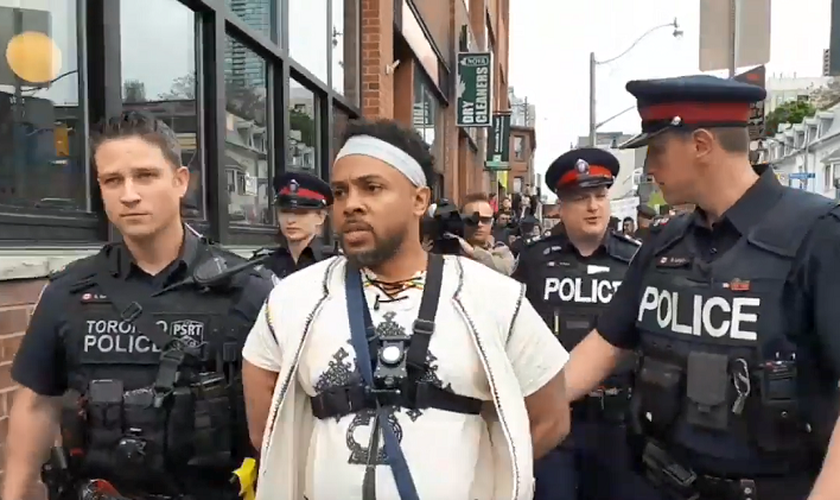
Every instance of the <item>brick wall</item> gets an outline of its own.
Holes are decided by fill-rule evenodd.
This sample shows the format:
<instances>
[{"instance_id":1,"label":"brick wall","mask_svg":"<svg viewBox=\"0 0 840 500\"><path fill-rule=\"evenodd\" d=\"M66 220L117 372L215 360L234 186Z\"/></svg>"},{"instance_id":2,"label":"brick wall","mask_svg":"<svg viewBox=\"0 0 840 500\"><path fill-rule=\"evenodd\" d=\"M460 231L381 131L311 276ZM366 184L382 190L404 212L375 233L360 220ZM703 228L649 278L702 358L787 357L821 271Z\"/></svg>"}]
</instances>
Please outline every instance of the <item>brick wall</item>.
<instances>
[{"instance_id":1,"label":"brick wall","mask_svg":"<svg viewBox=\"0 0 840 500\"><path fill-rule=\"evenodd\" d=\"M5 456L4 449L8 427L8 414L14 389L10 373L12 360L18 348L27 326L30 315L44 285L44 281L38 280L17 280L13 281L0 281L0 456ZM2 469L0 469L0 477L2 477Z\"/></svg>"},{"instance_id":2,"label":"brick wall","mask_svg":"<svg viewBox=\"0 0 840 500\"><path fill-rule=\"evenodd\" d=\"M393 42L394 5L393 0L362 0L361 24L362 54L362 112L365 117L372 117L393 118L393 76L386 74L386 67L394 61Z\"/></svg>"}]
</instances>

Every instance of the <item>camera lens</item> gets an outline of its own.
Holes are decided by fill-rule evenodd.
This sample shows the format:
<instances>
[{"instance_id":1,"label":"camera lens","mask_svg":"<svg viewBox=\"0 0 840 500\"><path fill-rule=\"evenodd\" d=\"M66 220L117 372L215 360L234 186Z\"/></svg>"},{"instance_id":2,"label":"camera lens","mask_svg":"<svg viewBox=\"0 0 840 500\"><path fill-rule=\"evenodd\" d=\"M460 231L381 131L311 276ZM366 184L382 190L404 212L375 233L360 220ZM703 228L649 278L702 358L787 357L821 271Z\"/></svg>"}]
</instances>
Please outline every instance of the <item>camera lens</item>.
<instances>
[{"instance_id":1,"label":"camera lens","mask_svg":"<svg viewBox=\"0 0 840 500\"><path fill-rule=\"evenodd\" d=\"M392 345L390 346L383 347L380 353L380 358L383 363L390 365L394 365L398 363L402 358L403 354L401 348L397 346Z\"/></svg>"}]
</instances>

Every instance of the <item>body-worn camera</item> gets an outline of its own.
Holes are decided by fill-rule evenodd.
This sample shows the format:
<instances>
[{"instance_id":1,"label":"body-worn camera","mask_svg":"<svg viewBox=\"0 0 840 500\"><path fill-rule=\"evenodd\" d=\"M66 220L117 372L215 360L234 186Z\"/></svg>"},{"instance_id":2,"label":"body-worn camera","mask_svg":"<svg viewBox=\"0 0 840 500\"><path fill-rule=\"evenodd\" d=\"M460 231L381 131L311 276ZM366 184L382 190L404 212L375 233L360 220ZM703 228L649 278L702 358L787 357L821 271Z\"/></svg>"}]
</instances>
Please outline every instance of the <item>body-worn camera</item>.
<instances>
[{"instance_id":1,"label":"body-worn camera","mask_svg":"<svg viewBox=\"0 0 840 500\"><path fill-rule=\"evenodd\" d=\"M377 354L376 364L374 372L374 382L378 390L397 390L407 377L406 354L410 337L397 330L392 332L388 332L379 335L380 345Z\"/></svg>"}]
</instances>

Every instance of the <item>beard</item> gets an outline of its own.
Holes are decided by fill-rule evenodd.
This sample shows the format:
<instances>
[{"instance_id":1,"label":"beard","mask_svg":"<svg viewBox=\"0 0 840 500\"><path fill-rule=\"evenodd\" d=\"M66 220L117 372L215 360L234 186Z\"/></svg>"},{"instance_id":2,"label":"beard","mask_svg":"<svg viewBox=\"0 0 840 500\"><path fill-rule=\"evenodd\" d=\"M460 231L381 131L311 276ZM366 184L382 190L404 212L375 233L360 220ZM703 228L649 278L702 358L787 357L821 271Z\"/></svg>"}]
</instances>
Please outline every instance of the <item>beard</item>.
<instances>
[{"instance_id":1,"label":"beard","mask_svg":"<svg viewBox=\"0 0 840 500\"><path fill-rule=\"evenodd\" d=\"M342 237L341 243L342 249L347 260L354 266L358 268L367 268L372 269L390 260L397 254L406 238L407 230L404 229L391 235L381 238L373 232L374 248L370 250L358 252L349 252Z\"/></svg>"}]
</instances>

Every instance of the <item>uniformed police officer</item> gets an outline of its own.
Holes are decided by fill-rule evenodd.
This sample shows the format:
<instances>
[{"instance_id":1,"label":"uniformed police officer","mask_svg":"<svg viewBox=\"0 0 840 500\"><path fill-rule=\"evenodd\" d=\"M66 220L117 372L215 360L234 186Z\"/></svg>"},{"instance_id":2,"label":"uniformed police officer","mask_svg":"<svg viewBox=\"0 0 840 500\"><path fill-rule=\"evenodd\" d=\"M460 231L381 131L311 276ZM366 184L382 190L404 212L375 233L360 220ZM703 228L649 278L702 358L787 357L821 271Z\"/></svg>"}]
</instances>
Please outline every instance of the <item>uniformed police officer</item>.
<instances>
[{"instance_id":1,"label":"uniformed police officer","mask_svg":"<svg viewBox=\"0 0 840 500\"><path fill-rule=\"evenodd\" d=\"M648 166L669 204L695 203L696 211L653 222L652 233L634 259L609 309L600 317L595 329L576 347L565 369L570 400L584 396L612 371L621 352L638 349L643 353L633 389L633 428L638 433L639 464L667 498L809 500L836 498L840 487L840 440L836 425L840 363L838 257L840 253L840 211L833 200L779 185L770 168L759 176L748 161L750 104L765 99L765 90L752 85L707 76L628 82L627 89L637 98L643 132L625 147L648 146ZM813 486L824 456L823 471Z\"/></svg>"},{"instance_id":2,"label":"uniformed police officer","mask_svg":"<svg viewBox=\"0 0 840 500\"><path fill-rule=\"evenodd\" d=\"M166 125L147 115L130 112L102 123L91 147L107 219L120 231L122 242L106 244L97 255L76 261L52 277L43 291L13 365L12 376L19 385L10 414L3 500L29 500L48 450L56 439L55 426L60 420L64 452L53 466L47 481L54 499L60 494L77 499L73 491L95 477L107 480L126 496L174 498L237 498L229 483L233 471L245 456L251 456L241 392L240 355L245 338L272 286L270 272L253 270L246 260L212 245L185 228L178 209L189 184L189 170L181 165L177 137ZM59 413L56 399L66 393L68 405Z\"/></svg>"},{"instance_id":3,"label":"uniformed police officer","mask_svg":"<svg viewBox=\"0 0 840 500\"><path fill-rule=\"evenodd\" d=\"M658 215L656 210L649 206L641 204L637 206L637 219L638 227L633 236L637 239L643 241L647 238L650 232L650 226L652 222Z\"/></svg>"},{"instance_id":4,"label":"uniformed police officer","mask_svg":"<svg viewBox=\"0 0 840 500\"><path fill-rule=\"evenodd\" d=\"M326 246L320 236L327 213L327 208L332 205L333 196L329 185L318 177L304 172L288 172L274 178L274 186L277 197L278 217L283 243L280 247L259 250L254 257L269 255L264 263L278 278L282 278L295 271L336 254L335 246Z\"/></svg>"},{"instance_id":5,"label":"uniformed police officer","mask_svg":"<svg viewBox=\"0 0 840 500\"><path fill-rule=\"evenodd\" d=\"M593 327L595 319L610 301L639 245L637 241L609 228L610 206L608 191L619 171L619 161L610 152L595 148L582 148L569 151L556 159L546 172L546 182L558 196L560 214L565 226L565 233L531 239L522 253L514 276L527 284L527 296L567 349L573 348ZM542 500L590 499L594 500L631 499L647 500L650 488L631 471L623 424L629 400L628 396L633 360L629 358L604 385L586 396L573 407L572 437L536 466L537 485L535 499Z\"/></svg>"}]
</instances>

